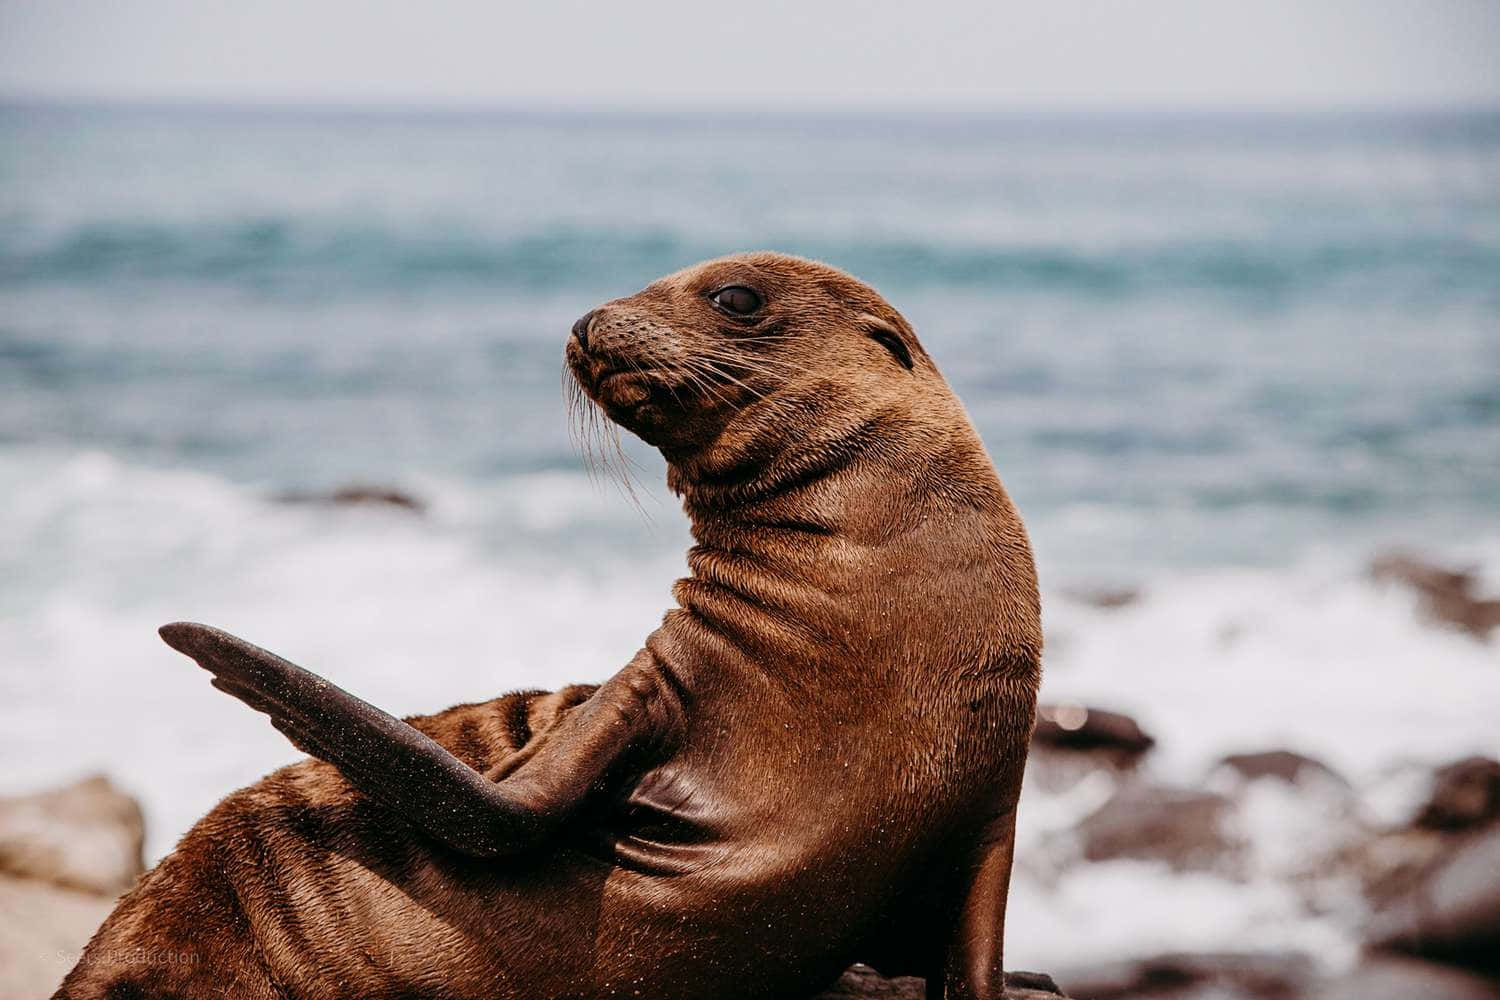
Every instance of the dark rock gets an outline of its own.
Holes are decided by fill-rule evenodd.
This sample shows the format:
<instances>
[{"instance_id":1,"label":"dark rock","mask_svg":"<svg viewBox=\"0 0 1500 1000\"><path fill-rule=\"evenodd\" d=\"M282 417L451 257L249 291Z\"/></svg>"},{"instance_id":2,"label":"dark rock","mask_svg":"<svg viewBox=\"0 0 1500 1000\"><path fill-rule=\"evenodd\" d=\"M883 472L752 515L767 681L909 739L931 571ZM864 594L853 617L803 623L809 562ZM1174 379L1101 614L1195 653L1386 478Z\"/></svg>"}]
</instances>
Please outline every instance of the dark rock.
<instances>
[{"instance_id":1,"label":"dark rock","mask_svg":"<svg viewBox=\"0 0 1500 1000\"><path fill-rule=\"evenodd\" d=\"M1411 959L1385 955L1369 955L1350 973L1320 985L1315 995L1320 1000L1500 1000L1500 985L1494 980L1450 967Z\"/></svg>"},{"instance_id":2,"label":"dark rock","mask_svg":"<svg viewBox=\"0 0 1500 1000\"><path fill-rule=\"evenodd\" d=\"M1289 953L1197 953L1171 954L1095 966L1064 973L1060 979L1071 994L1091 1000L1260 1000L1291 1000L1302 997L1316 979L1315 963L1305 954Z\"/></svg>"},{"instance_id":3,"label":"dark rock","mask_svg":"<svg viewBox=\"0 0 1500 1000\"><path fill-rule=\"evenodd\" d=\"M1395 552L1377 557L1370 566L1370 575L1378 581L1402 583L1421 595L1424 614L1432 620L1457 627L1480 639L1487 638L1491 630L1500 625L1500 600L1480 597L1473 592L1479 580L1474 569L1449 569L1405 553Z\"/></svg>"},{"instance_id":4,"label":"dark rock","mask_svg":"<svg viewBox=\"0 0 1500 1000\"><path fill-rule=\"evenodd\" d=\"M887 979L868 966L856 965L846 971L837 984L818 996L815 1000L925 1000L924 981L918 978L902 977ZM1068 1000L1050 977L1039 973L1019 972L1007 972L1006 977L1006 1000Z\"/></svg>"},{"instance_id":5,"label":"dark rock","mask_svg":"<svg viewBox=\"0 0 1500 1000\"><path fill-rule=\"evenodd\" d=\"M419 514L426 511L426 503L409 493L394 488L368 485L347 485L329 492L290 491L277 494L274 499L280 503L344 506L385 506L398 508Z\"/></svg>"},{"instance_id":6,"label":"dark rock","mask_svg":"<svg viewBox=\"0 0 1500 1000\"><path fill-rule=\"evenodd\" d=\"M1360 848L1370 837L1365 808L1350 783L1321 761L1287 749L1227 755L1209 770L1202 787L1228 796L1235 804L1232 826L1247 848L1241 857L1246 865L1229 873L1279 880L1314 910L1323 910L1335 899L1346 899L1354 883L1349 879Z\"/></svg>"},{"instance_id":7,"label":"dark rock","mask_svg":"<svg viewBox=\"0 0 1500 1000\"><path fill-rule=\"evenodd\" d=\"M1143 595L1139 588L1127 586L1075 586L1064 588L1062 592L1064 596L1077 603L1105 610L1113 610L1139 603Z\"/></svg>"},{"instance_id":8,"label":"dark rock","mask_svg":"<svg viewBox=\"0 0 1500 1000\"><path fill-rule=\"evenodd\" d=\"M1028 765L1028 782L1053 792L1062 792L1099 771L1107 773L1113 778L1121 778L1136 768L1155 742L1130 717L1119 713L1077 704L1062 703L1039 705Z\"/></svg>"},{"instance_id":9,"label":"dark rock","mask_svg":"<svg viewBox=\"0 0 1500 1000\"><path fill-rule=\"evenodd\" d=\"M1063 996L1062 990L1051 976L1046 974L1026 971L1014 971L1005 973L1005 984L1007 992L1020 995L1026 992L1033 992L1048 996Z\"/></svg>"},{"instance_id":10,"label":"dark rock","mask_svg":"<svg viewBox=\"0 0 1500 1000\"><path fill-rule=\"evenodd\" d=\"M1416 828L1381 831L1352 841L1337 857L1337 866L1357 879L1372 907L1379 909L1411 892L1453 849L1453 837L1436 831Z\"/></svg>"},{"instance_id":11,"label":"dark rock","mask_svg":"<svg viewBox=\"0 0 1500 1000\"><path fill-rule=\"evenodd\" d=\"M857 965L847 970L835 985L817 996L816 1000L901 1000L925 1000L924 980L910 977L886 978L867 966Z\"/></svg>"},{"instance_id":12,"label":"dark rock","mask_svg":"<svg viewBox=\"0 0 1500 1000\"><path fill-rule=\"evenodd\" d=\"M1071 750L1111 750L1129 757L1139 756L1154 746L1155 740L1143 732L1135 720L1124 714L1086 706L1065 703L1038 705L1036 727L1033 737L1033 745L1048 749Z\"/></svg>"},{"instance_id":13,"label":"dark rock","mask_svg":"<svg viewBox=\"0 0 1500 1000\"><path fill-rule=\"evenodd\" d=\"M1321 761L1295 752L1282 749L1252 753L1234 754L1223 757L1216 766L1227 768L1244 780L1251 781L1269 777L1295 784L1324 779L1345 788L1349 787L1347 780Z\"/></svg>"},{"instance_id":14,"label":"dark rock","mask_svg":"<svg viewBox=\"0 0 1500 1000\"><path fill-rule=\"evenodd\" d=\"M1376 948L1399 951L1426 958L1467 965L1493 972L1500 972L1500 825L1460 839L1458 845L1403 892L1395 896L1377 911L1367 929L1367 940Z\"/></svg>"},{"instance_id":15,"label":"dark rock","mask_svg":"<svg viewBox=\"0 0 1500 1000\"><path fill-rule=\"evenodd\" d=\"M1418 812L1413 824L1422 828L1449 831L1457 831L1484 826L1500 817L1500 761L1476 756L1463 759L1438 769L1434 774L1432 792L1428 801Z\"/></svg>"},{"instance_id":16,"label":"dark rock","mask_svg":"<svg viewBox=\"0 0 1500 1000\"><path fill-rule=\"evenodd\" d=\"M143 870L144 821L136 801L114 788L104 776L93 776L58 790L0 800L0 871L18 878L39 881L112 898L130 887Z\"/></svg>"},{"instance_id":17,"label":"dark rock","mask_svg":"<svg viewBox=\"0 0 1500 1000\"><path fill-rule=\"evenodd\" d=\"M1470 757L1434 770L1429 797L1416 811L1410 826L1378 832L1348 846L1339 861L1360 880L1370 903L1377 913L1404 906L1425 893L1439 871L1482 830L1500 829L1500 763L1484 757Z\"/></svg>"},{"instance_id":18,"label":"dark rock","mask_svg":"<svg viewBox=\"0 0 1500 1000\"><path fill-rule=\"evenodd\" d=\"M1228 798L1214 793L1156 785L1126 783L1098 810L1081 820L1075 828L1083 858L1092 862L1126 858L1164 861L1177 871L1206 870L1221 871L1233 865L1240 845L1229 837L1224 826L1233 805Z\"/></svg>"}]
</instances>

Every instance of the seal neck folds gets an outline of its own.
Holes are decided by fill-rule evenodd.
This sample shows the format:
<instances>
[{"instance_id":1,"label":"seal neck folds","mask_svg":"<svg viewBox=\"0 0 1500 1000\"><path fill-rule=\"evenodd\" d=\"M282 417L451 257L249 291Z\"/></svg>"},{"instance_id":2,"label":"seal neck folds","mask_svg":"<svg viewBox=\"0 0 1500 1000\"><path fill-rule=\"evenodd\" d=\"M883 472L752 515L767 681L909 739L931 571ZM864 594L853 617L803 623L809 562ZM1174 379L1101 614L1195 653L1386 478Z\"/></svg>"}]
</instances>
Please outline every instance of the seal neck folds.
<instances>
[{"instance_id":1,"label":"seal neck folds","mask_svg":"<svg viewBox=\"0 0 1500 1000\"><path fill-rule=\"evenodd\" d=\"M955 549L931 545L932 535L966 535L968 544L989 547L989 521L1009 506L978 441L945 385L934 374L922 393L929 406L913 407L907 400L814 393L766 400L741 412L709 447L669 467L669 483L682 496L696 543L687 555L691 574L673 588L680 610L668 616L668 631L684 631L700 652L704 641L755 662L760 670L805 672L831 657L843 660L854 654L872 664L898 669L909 615L931 614L926 599L935 581L963 567L934 562L931 552ZM893 580L916 586L905 600Z\"/></svg>"},{"instance_id":2,"label":"seal neck folds","mask_svg":"<svg viewBox=\"0 0 1500 1000\"><path fill-rule=\"evenodd\" d=\"M774 254L750 254L710 261L659 280L635 295L603 304L576 323L565 354L581 391L613 421L659 448L669 464L669 486L682 497L697 543L688 555L692 575L675 586L677 602L651 650L708 670L744 658L755 671L804 670L835 661L869 664L862 680L975 668L1015 645L1035 646L1034 574L1023 530L964 412L905 320L869 287L825 265ZM936 622L958 630L941 663L919 640ZM1025 607L999 608L995 594L1032 594Z\"/></svg>"}]
</instances>

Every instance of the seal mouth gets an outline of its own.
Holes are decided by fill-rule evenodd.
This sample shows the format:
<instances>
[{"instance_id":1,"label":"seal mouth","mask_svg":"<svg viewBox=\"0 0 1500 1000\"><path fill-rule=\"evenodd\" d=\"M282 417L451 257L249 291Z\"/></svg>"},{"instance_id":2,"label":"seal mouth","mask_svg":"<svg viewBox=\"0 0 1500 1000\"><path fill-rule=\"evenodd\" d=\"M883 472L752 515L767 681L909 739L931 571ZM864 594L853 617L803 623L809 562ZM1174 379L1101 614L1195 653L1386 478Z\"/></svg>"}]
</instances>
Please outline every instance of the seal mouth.
<instances>
[{"instance_id":1,"label":"seal mouth","mask_svg":"<svg viewBox=\"0 0 1500 1000\"><path fill-rule=\"evenodd\" d=\"M591 402L607 420L653 445L662 446L685 435L701 433L703 421L735 406L739 381L690 359L682 361L631 350L601 350L593 338L586 349L575 334L567 343L564 356L578 396Z\"/></svg>"},{"instance_id":2,"label":"seal mouth","mask_svg":"<svg viewBox=\"0 0 1500 1000\"><path fill-rule=\"evenodd\" d=\"M631 369L615 369L605 373L596 380L592 395L609 410L631 410L648 401L659 384L654 372Z\"/></svg>"},{"instance_id":3,"label":"seal mouth","mask_svg":"<svg viewBox=\"0 0 1500 1000\"><path fill-rule=\"evenodd\" d=\"M627 419L655 398L667 393L670 373L658 367L644 365L634 359L582 351L575 340L569 342L566 360L573 377L583 392L617 422Z\"/></svg>"},{"instance_id":4,"label":"seal mouth","mask_svg":"<svg viewBox=\"0 0 1500 1000\"><path fill-rule=\"evenodd\" d=\"M575 336L567 343L566 362L579 387L593 400L611 412L631 410L653 398L666 403L678 396L682 377L675 367L628 354L584 349Z\"/></svg>"}]
</instances>

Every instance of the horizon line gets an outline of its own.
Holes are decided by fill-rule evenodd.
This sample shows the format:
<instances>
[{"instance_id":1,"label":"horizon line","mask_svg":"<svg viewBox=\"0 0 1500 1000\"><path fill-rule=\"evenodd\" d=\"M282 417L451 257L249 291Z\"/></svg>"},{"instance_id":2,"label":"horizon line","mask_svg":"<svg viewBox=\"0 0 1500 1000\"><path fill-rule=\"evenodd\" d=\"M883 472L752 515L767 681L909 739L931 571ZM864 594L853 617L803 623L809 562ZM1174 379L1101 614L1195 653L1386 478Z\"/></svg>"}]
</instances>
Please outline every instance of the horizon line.
<instances>
[{"instance_id":1,"label":"horizon line","mask_svg":"<svg viewBox=\"0 0 1500 1000\"><path fill-rule=\"evenodd\" d=\"M848 103L808 101L789 103L725 99L717 102L611 101L601 98L520 98L469 100L416 99L406 100L345 99L326 97L175 96L63 94L0 90L0 107L90 110L319 114L334 115L468 117L514 115L645 117L699 116L716 113L733 116L774 115L788 118L930 116L936 117L1091 118L1186 118L1211 116L1231 118L1404 117L1446 117L1500 116L1500 101L1465 103L1357 103L1320 105L1252 104L1113 104L1066 102L1002 103L933 102Z\"/></svg>"}]
</instances>

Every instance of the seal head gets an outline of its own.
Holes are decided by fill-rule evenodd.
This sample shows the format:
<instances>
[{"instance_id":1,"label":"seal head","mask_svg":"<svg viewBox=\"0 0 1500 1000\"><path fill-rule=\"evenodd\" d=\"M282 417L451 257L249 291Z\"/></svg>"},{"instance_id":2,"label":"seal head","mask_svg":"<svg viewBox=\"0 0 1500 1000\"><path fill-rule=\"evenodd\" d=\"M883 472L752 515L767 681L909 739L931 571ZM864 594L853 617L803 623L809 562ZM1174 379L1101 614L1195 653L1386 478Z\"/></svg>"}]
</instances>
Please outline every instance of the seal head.
<instances>
[{"instance_id":1,"label":"seal head","mask_svg":"<svg viewBox=\"0 0 1500 1000\"><path fill-rule=\"evenodd\" d=\"M617 423L659 448L673 464L721 470L732 460L762 460L781 450L795 437L815 429L830 437L860 424L893 396L909 394L913 374L932 365L906 320L867 286L832 267L785 255L756 252L707 262L662 278L635 295L609 302L580 317L566 346L566 359L581 389ZM840 400L838 426L828 427L806 418L829 413L828 398Z\"/></svg>"}]
</instances>

